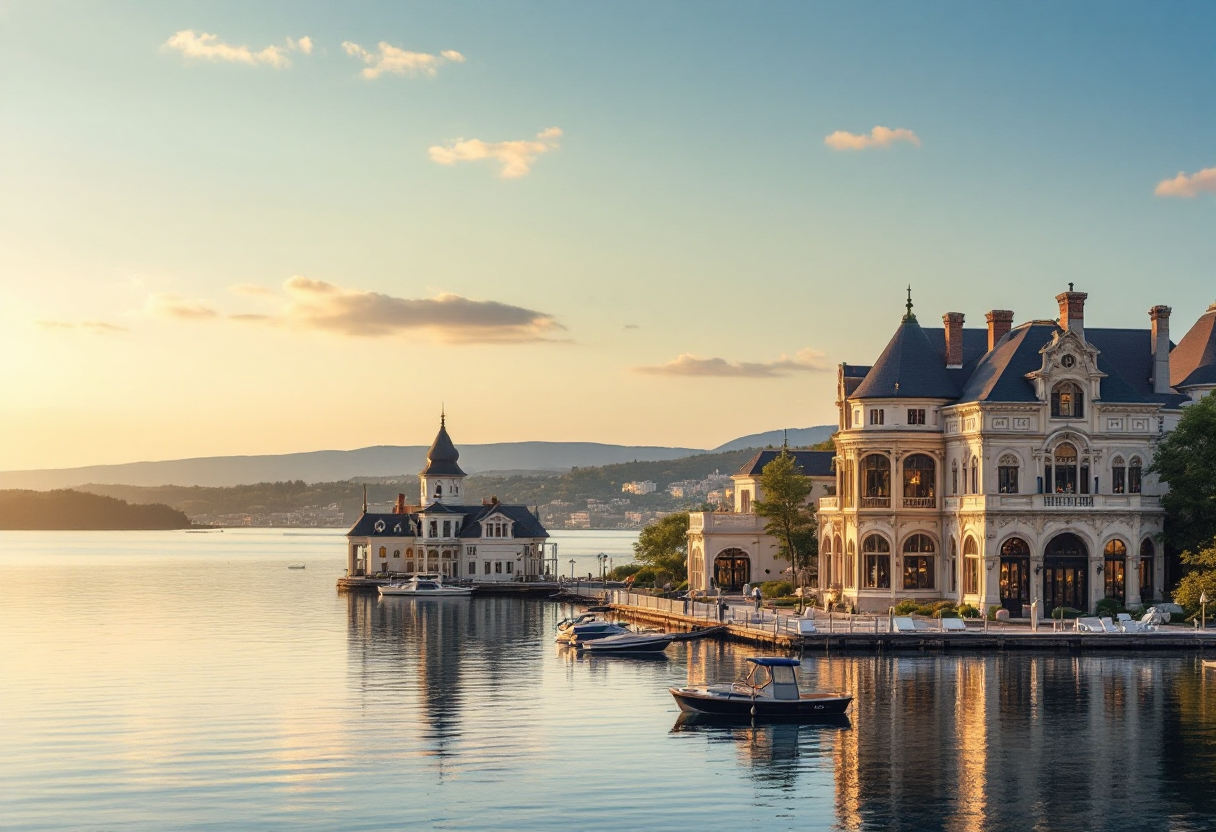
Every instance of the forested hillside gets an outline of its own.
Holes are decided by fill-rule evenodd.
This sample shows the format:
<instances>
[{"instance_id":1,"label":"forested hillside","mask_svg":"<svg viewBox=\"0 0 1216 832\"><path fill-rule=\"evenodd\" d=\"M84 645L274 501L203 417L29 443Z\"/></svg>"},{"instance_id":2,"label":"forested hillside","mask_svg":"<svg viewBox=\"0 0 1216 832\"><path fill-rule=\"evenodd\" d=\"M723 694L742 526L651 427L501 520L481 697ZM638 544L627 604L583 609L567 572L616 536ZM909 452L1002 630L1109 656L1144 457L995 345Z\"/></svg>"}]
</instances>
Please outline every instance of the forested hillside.
<instances>
[{"instance_id":1,"label":"forested hillside","mask_svg":"<svg viewBox=\"0 0 1216 832\"><path fill-rule=\"evenodd\" d=\"M0 530L139 530L188 528L191 524L185 513L165 505L155 503L133 504L106 496L73 490L59 490L44 492L21 490L0 491Z\"/></svg>"}]
</instances>

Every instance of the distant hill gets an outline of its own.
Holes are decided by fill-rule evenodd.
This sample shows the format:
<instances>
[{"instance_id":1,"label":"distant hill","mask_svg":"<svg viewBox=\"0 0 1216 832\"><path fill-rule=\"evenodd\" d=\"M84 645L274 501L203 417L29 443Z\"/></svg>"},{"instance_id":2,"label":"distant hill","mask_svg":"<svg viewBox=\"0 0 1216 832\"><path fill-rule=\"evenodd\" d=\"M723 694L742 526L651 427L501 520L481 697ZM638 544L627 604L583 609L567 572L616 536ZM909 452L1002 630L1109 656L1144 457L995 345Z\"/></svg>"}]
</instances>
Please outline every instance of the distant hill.
<instances>
[{"instance_id":1,"label":"distant hill","mask_svg":"<svg viewBox=\"0 0 1216 832\"><path fill-rule=\"evenodd\" d=\"M826 425L806 428L768 431L737 438L715 448L714 452L730 451L751 448L779 447L788 439L789 448L808 447L825 441L837 430L836 426Z\"/></svg>"},{"instance_id":2,"label":"distant hill","mask_svg":"<svg viewBox=\"0 0 1216 832\"><path fill-rule=\"evenodd\" d=\"M227 456L66 468L0 472L0 488L40 490L102 484L142 486L146 487L167 485L220 487L301 480L306 483L336 482L356 478L397 478L418 473L424 466L427 446L376 446L346 451L332 450L276 455ZM654 462L691 457L708 451L682 447L628 446L583 442L515 442L517 443L459 444L461 466L467 473L561 473L575 468L594 467L633 462ZM782 431L772 431L738 438L715 449L715 453L782 444ZM808 446L827 438L834 429L828 426L788 430L790 447Z\"/></svg>"},{"instance_id":3,"label":"distant hill","mask_svg":"<svg viewBox=\"0 0 1216 832\"><path fill-rule=\"evenodd\" d=\"M162 504L130 504L122 500L100 495L70 490L57 490L45 492L22 490L0 491L0 530L156 530L189 528L191 523L184 513Z\"/></svg>"}]
</instances>

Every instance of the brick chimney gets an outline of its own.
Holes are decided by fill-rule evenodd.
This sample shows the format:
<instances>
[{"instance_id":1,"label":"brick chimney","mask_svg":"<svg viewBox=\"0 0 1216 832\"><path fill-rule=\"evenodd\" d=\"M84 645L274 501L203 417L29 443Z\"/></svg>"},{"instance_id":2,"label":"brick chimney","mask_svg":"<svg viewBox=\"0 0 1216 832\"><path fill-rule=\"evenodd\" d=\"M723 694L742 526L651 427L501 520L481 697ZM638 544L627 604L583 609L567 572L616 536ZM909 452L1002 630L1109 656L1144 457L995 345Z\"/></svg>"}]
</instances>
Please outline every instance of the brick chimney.
<instances>
[{"instance_id":1,"label":"brick chimney","mask_svg":"<svg viewBox=\"0 0 1216 832\"><path fill-rule=\"evenodd\" d=\"M403 514L407 513L405 503L405 495L400 493L399 493L392 512L394 514Z\"/></svg>"},{"instance_id":2,"label":"brick chimney","mask_svg":"<svg viewBox=\"0 0 1216 832\"><path fill-rule=\"evenodd\" d=\"M992 350L1000 339L1011 330L1014 316L1013 310L991 310L985 315L988 326L988 351Z\"/></svg>"},{"instance_id":3,"label":"brick chimney","mask_svg":"<svg viewBox=\"0 0 1216 832\"><path fill-rule=\"evenodd\" d=\"M1172 310L1170 306L1158 305L1149 309L1151 324L1151 339L1150 348L1153 359L1152 383L1154 394L1170 394L1170 351L1169 320Z\"/></svg>"},{"instance_id":4,"label":"brick chimney","mask_svg":"<svg viewBox=\"0 0 1216 832\"><path fill-rule=\"evenodd\" d=\"M1084 342L1084 304L1087 297L1087 293L1073 291L1073 284L1069 282L1069 291L1056 296L1060 311L1059 325L1066 331L1074 331Z\"/></svg>"},{"instance_id":5,"label":"brick chimney","mask_svg":"<svg viewBox=\"0 0 1216 832\"><path fill-rule=\"evenodd\" d=\"M963 363L963 335L964 313L951 312L943 315L943 321L945 333L946 365L948 369L961 368Z\"/></svg>"}]
</instances>

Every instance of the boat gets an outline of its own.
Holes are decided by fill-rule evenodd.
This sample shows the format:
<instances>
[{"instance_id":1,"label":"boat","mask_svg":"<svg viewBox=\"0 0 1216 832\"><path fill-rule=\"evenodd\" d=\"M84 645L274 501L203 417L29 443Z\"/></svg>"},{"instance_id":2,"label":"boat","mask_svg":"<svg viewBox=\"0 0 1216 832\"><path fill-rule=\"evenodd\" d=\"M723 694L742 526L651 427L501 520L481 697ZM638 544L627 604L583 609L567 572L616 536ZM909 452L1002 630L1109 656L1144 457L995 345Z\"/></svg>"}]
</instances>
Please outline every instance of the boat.
<instances>
[{"instance_id":1,"label":"boat","mask_svg":"<svg viewBox=\"0 0 1216 832\"><path fill-rule=\"evenodd\" d=\"M627 632L622 634L595 639L579 645L579 649L599 654L613 653L619 654L662 653L674 640L670 633L649 633Z\"/></svg>"},{"instance_id":2,"label":"boat","mask_svg":"<svg viewBox=\"0 0 1216 832\"><path fill-rule=\"evenodd\" d=\"M381 596L449 597L466 597L472 594L474 588L444 584L439 578L425 576L415 576L408 581L392 583L378 586L378 591Z\"/></svg>"},{"instance_id":3,"label":"boat","mask_svg":"<svg viewBox=\"0 0 1216 832\"><path fill-rule=\"evenodd\" d=\"M752 666L745 679L726 685L673 688L668 689L684 713L750 718L813 718L844 714L852 702L852 695L817 692L804 692L800 690L794 668L800 665L799 659L780 657L754 657L746 659Z\"/></svg>"},{"instance_id":4,"label":"boat","mask_svg":"<svg viewBox=\"0 0 1216 832\"><path fill-rule=\"evenodd\" d=\"M306 565L302 563L295 564L290 564L286 567L289 569L298 570L306 569Z\"/></svg>"},{"instance_id":5,"label":"boat","mask_svg":"<svg viewBox=\"0 0 1216 832\"><path fill-rule=\"evenodd\" d=\"M606 620L592 614L584 614L576 617L563 620L557 624L558 633L555 640L560 643L580 645L586 642L624 634L633 633L624 625Z\"/></svg>"}]
</instances>

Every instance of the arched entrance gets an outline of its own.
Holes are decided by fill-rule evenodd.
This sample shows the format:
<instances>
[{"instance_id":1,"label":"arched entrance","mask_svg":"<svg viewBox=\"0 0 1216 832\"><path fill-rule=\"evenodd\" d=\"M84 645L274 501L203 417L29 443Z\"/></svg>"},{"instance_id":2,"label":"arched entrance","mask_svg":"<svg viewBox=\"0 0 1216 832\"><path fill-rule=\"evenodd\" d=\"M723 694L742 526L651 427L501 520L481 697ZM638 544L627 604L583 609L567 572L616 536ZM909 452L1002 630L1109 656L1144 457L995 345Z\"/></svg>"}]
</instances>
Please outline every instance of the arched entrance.
<instances>
[{"instance_id":1,"label":"arched entrance","mask_svg":"<svg viewBox=\"0 0 1216 832\"><path fill-rule=\"evenodd\" d=\"M750 582L750 558L742 549L730 548L721 552L714 558L715 584L724 591L739 591L745 584Z\"/></svg>"},{"instance_id":2,"label":"arched entrance","mask_svg":"<svg viewBox=\"0 0 1216 832\"><path fill-rule=\"evenodd\" d=\"M1020 538L1012 537L1002 544L1000 552L1000 570L999 585L1001 606L1010 612L1011 617L1022 617L1022 606L1030 604L1030 593L1029 564L1030 550L1028 544Z\"/></svg>"},{"instance_id":3,"label":"arched entrance","mask_svg":"<svg viewBox=\"0 0 1216 832\"><path fill-rule=\"evenodd\" d=\"M1044 554L1044 578L1043 591L1044 613L1048 615L1057 607L1069 607L1083 611L1088 610L1087 568L1088 550L1083 540L1074 534L1064 533L1054 538L1047 544Z\"/></svg>"}]
</instances>

